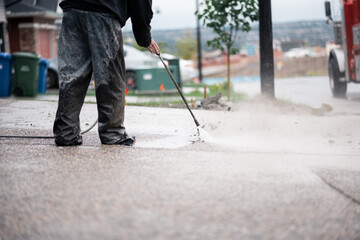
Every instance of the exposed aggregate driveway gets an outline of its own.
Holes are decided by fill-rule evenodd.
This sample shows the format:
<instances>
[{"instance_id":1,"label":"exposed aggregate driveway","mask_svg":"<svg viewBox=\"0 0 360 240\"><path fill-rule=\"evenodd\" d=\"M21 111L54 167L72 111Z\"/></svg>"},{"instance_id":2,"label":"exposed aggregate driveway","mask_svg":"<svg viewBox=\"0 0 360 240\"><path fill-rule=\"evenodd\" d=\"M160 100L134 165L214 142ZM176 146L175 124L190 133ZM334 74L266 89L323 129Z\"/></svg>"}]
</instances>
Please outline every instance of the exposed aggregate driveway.
<instances>
[{"instance_id":1,"label":"exposed aggregate driveway","mask_svg":"<svg viewBox=\"0 0 360 240\"><path fill-rule=\"evenodd\" d=\"M84 135L84 145L75 147L56 147L51 139L0 139L0 239L187 239L360 239L360 161L359 114L312 116L305 114L261 114L245 111L239 114L207 111L194 111L201 123L208 121L207 130L220 139L225 139L226 121L237 120L242 127L233 128L239 147L203 142L194 142L192 133L196 132L187 110L128 107L126 112L128 130L137 136L138 142L135 147L105 146L100 143L95 129ZM50 133L57 102L39 102L28 100L0 100L0 134L19 134L46 135ZM83 124L93 122L95 105L85 105L81 120ZM345 133L333 128L340 123ZM261 125L262 119L267 119L267 125ZM221 120L223 124L211 130ZM327 121L332 128L324 126ZM253 134L253 129L260 130ZM296 142L300 147L294 148Z\"/></svg>"}]
</instances>

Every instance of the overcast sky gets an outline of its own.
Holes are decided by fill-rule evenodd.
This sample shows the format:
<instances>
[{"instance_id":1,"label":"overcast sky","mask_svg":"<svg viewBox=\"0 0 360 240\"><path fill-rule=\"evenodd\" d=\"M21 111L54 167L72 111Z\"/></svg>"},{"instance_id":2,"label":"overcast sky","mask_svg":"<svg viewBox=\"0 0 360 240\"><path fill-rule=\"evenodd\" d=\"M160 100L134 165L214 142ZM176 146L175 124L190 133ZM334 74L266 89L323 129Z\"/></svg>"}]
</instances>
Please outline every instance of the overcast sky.
<instances>
[{"instance_id":1,"label":"overcast sky","mask_svg":"<svg viewBox=\"0 0 360 240\"><path fill-rule=\"evenodd\" d=\"M196 0L153 0L153 6L154 14L158 9L160 14L155 14L152 23L152 27L154 30L163 29L186 28L194 28L196 25L196 19L194 15L196 7ZM325 20L324 0L271 0L272 8L272 14L273 22L281 22L288 21L321 19Z\"/></svg>"}]
</instances>

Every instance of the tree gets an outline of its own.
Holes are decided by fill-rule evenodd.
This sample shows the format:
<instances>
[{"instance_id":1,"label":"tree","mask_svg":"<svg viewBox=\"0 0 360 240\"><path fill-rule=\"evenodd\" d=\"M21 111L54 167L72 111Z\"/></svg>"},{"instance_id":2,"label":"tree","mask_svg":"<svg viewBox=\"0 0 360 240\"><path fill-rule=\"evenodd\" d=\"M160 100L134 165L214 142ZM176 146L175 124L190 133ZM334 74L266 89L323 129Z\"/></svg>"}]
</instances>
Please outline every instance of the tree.
<instances>
[{"instance_id":1,"label":"tree","mask_svg":"<svg viewBox=\"0 0 360 240\"><path fill-rule=\"evenodd\" d=\"M194 36L191 34L190 30L187 30L184 36L183 36L177 41L175 46L177 51L177 55L184 59L190 60L193 59L196 53L196 43L197 43Z\"/></svg>"},{"instance_id":2,"label":"tree","mask_svg":"<svg viewBox=\"0 0 360 240\"><path fill-rule=\"evenodd\" d=\"M227 97L230 101L230 55L235 54L240 50L234 47L234 44L237 39L237 35L239 30L247 32L251 30L251 23L258 20L258 0L206 0L200 3L201 9L195 13L199 19L203 21L203 25L212 29L218 36L207 42L208 46L225 51L227 55Z\"/></svg>"}]
</instances>

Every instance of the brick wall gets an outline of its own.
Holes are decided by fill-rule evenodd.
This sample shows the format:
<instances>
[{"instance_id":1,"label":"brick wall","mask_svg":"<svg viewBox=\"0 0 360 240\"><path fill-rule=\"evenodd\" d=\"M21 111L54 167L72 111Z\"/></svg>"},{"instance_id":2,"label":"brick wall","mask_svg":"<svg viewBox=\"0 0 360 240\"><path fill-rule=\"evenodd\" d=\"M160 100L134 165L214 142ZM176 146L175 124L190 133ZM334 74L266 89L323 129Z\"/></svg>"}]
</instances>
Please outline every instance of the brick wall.
<instances>
[{"instance_id":1,"label":"brick wall","mask_svg":"<svg viewBox=\"0 0 360 240\"><path fill-rule=\"evenodd\" d=\"M27 52L38 53L40 49L38 43L37 45L38 41L39 29L28 27L24 28L20 28L19 30L20 46L20 51Z\"/></svg>"},{"instance_id":2,"label":"brick wall","mask_svg":"<svg viewBox=\"0 0 360 240\"><path fill-rule=\"evenodd\" d=\"M58 46L57 31L56 29L52 31L51 34L51 42L53 45L51 48L52 52L53 50L52 55L55 57L59 56L57 54Z\"/></svg>"},{"instance_id":3,"label":"brick wall","mask_svg":"<svg viewBox=\"0 0 360 240\"><path fill-rule=\"evenodd\" d=\"M57 47L56 30L55 25L48 24L32 23L20 23L18 26L19 29L20 51L36 53L40 55L45 58L51 58L57 56Z\"/></svg>"}]
</instances>

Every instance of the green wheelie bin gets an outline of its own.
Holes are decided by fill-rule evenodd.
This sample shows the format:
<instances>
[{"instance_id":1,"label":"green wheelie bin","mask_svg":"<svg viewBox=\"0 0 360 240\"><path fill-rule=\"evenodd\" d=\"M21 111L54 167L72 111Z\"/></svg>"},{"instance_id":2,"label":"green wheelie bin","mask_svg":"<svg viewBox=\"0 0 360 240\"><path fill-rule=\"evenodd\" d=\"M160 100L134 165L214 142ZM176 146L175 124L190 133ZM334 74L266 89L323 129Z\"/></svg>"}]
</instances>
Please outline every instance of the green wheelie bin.
<instances>
[{"instance_id":1,"label":"green wheelie bin","mask_svg":"<svg viewBox=\"0 0 360 240\"><path fill-rule=\"evenodd\" d=\"M11 92L17 96L36 96L38 88L39 70L40 56L36 54L25 52L12 53L13 59L14 72L12 77Z\"/></svg>"}]
</instances>

